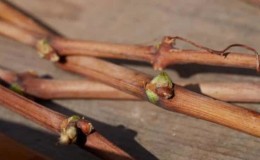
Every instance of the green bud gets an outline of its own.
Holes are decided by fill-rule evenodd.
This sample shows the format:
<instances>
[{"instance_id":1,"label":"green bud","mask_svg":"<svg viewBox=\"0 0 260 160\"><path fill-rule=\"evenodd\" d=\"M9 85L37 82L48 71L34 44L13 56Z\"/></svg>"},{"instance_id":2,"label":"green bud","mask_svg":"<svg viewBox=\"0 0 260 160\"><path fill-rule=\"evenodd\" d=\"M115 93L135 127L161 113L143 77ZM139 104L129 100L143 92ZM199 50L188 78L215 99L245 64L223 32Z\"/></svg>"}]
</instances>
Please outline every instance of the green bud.
<instances>
[{"instance_id":1,"label":"green bud","mask_svg":"<svg viewBox=\"0 0 260 160\"><path fill-rule=\"evenodd\" d=\"M68 118L68 123L76 122L77 121L81 119L79 116L75 115L72 116Z\"/></svg>"},{"instance_id":2,"label":"green bud","mask_svg":"<svg viewBox=\"0 0 260 160\"><path fill-rule=\"evenodd\" d=\"M152 79L151 82L146 85L145 90L147 91L145 91L149 101L152 103L156 104L160 97L167 99L171 98L173 95L173 84L171 79L166 72L161 72L161 73Z\"/></svg>"},{"instance_id":3,"label":"green bud","mask_svg":"<svg viewBox=\"0 0 260 160\"><path fill-rule=\"evenodd\" d=\"M76 125L77 121L81 119L79 116L75 115L72 116L68 118L69 119L64 120L61 126L61 131L59 141L60 144L67 145L73 143L75 143L77 139L78 134L77 131L77 127Z\"/></svg>"},{"instance_id":4,"label":"green bud","mask_svg":"<svg viewBox=\"0 0 260 160\"><path fill-rule=\"evenodd\" d=\"M159 99L159 97L156 93L149 89L146 89L146 94L148 98L148 100L152 103L156 104Z\"/></svg>"},{"instance_id":5,"label":"green bud","mask_svg":"<svg viewBox=\"0 0 260 160\"><path fill-rule=\"evenodd\" d=\"M66 135L68 136L72 143L76 142L77 136L77 128L75 126L71 126L67 128L66 131Z\"/></svg>"},{"instance_id":6,"label":"green bud","mask_svg":"<svg viewBox=\"0 0 260 160\"><path fill-rule=\"evenodd\" d=\"M55 52L53 48L50 44L48 40L46 39L42 39L38 41L36 45L36 49L38 50L38 53L41 58L45 58L53 62L55 62L59 61L59 57Z\"/></svg>"},{"instance_id":7,"label":"green bud","mask_svg":"<svg viewBox=\"0 0 260 160\"><path fill-rule=\"evenodd\" d=\"M23 95L24 91L24 89L17 83L12 83L10 87L9 88L13 91L21 95Z\"/></svg>"},{"instance_id":8,"label":"green bud","mask_svg":"<svg viewBox=\"0 0 260 160\"><path fill-rule=\"evenodd\" d=\"M65 134L65 132L62 132L60 135L59 140L59 144L66 145L70 144L70 140L68 135Z\"/></svg>"},{"instance_id":9,"label":"green bud","mask_svg":"<svg viewBox=\"0 0 260 160\"><path fill-rule=\"evenodd\" d=\"M149 83L157 85L156 86L156 88L161 87L167 87L172 88L173 86L172 80L171 79L167 73L165 72L161 72L160 74L153 78L151 82Z\"/></svg>"}]
</instances>

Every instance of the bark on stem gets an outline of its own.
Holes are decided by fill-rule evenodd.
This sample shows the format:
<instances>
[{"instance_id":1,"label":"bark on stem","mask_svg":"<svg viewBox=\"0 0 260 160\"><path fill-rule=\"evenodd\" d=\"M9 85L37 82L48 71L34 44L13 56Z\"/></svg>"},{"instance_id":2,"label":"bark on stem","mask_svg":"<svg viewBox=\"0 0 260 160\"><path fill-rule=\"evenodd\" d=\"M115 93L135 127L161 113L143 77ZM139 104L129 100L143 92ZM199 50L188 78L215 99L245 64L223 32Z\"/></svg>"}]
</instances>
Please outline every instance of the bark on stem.
<instances>
[{"instance_id":1,"label":"bark on stem","mask_svg":"<svg viewBox=\"0 0 260 160\"><path fill-rule=\"evenodd\" d=\"M62 55L66 56L67 55L83 55L99 57L105 58L124 59L138 60L139 61L152 62L156 51L156 48L153 46L131 45L101 42L73 40L65 38L60 38L55 37L57 38L52 38L50 41L51 45Z\"/></svg>"},{"instance_id":2,"label":"bark on stem","mask_svg":"<svg viewBox=\"0 0 260 160\"><path fill-rule=\"evenodd\" d=\"M0 34L2 35L10 38L20 42L31 46L35 46L35 45L39 39L38 37L42 37L37 34L33 32L26 30L23 29L19 27L15 26L14 25L0 20Z\"/></svg>"},{"instance_id":3,"label":"bark on stem","mask_svg":"<svg viewBox=\"0 0 260 160\"><path fill-rule=\"evenodd\" d=\"M56 38L51 40L53 47L62 55L84 55L109 58L126 59L136 60L149 62L153 64L154 68L160 70L164 68L169 65L176 64L194 63L212 65L217 65L234 67L245 68L255 68L259 70L258 54L257 57L250 55L239 53L235 53L229 52L228 55L223 56L221 52L219 51L214 51L221 54L216 54L209 52L202 51L182 50L174 48L175 43L174 38L180 38L178 37L165 37L159 47L151 46L124 45L104 43L95 42L87 41L82 41ZM236 44L232 46L238 46L245 48L256 51L250 47L244 45ZM199 46L193 42L187 40L188 42ZM205 61L205 59L209 59L209 61Z\"/></svg>"},{"instance_id":4,"label":"bark on stem","mask_svg":"<svg viewBox=\"0 0 260 160\"><path fill-rule=\"evenodd\" d=\"M177 64L186 64L191 63L218 66L232 67L252 69L258 68L255 55L231 52L227 56L223 56L204 51L184 50L172 49L172 47L169 47L161 49L157 49L153 46L129 45L121 44L105 43L90 41L84 41L72 40L64 38L59 37L55 37L49 33L49 36L36 32L24 29L2 21L0 21L0 34L16 40L23 43L31 46L36 47L38 42L44 39L48 39L49 43L58 54L63 56L74 55L84 55L105 58L122 59L142 61L150 63L153 65L154 69L158 69L160 70L170 65Z\"/></svg>"},{"instance_id":5,"label":"bark on stem","mask_svg":"<svg viewBox=\"0 0 260 160\"><path fill-rule=\"evenodd\" d=\"M28 29L30 27L32 31L34 31L38 33L44 34L48 34L49 32L48 30L38 25L32 18L28 18L28 16L23 12L19 10L12 4L7 1L0 1L0 19L2 19L6 21L8 21L13 24L21 27L22 28Z\"/></svg>"},{"instance_id":6,"label":"bark on stem","mask_svg":"<svg viewBox=\"0 0 260 160\"><path fill-rule=\"evenodd\" d=\"M209 98L195 93L187 90L182 87L175 85L174 90L174 94L173 98L166 100L167 99L160 98L157 105L171 111L175 111L181 113L191 116L209 121L229 127L255 136L260 137L260 117L259 113L252 111L233 105ZM66 70L78 73L79 74L93 78L104 83L112 86L118 89L141 98L147 100L145 92L145 85L151 81L152 77L143 73L132 70L101 60L94 58L89 57L73 56L68 56L65 64L57 64L61 67Z\"/></svg>"},{"instance_id":7,"label":"bark on stem","mask_svg":"<svg viewBox=\"0 0 260 160\"><path fill-rule=\"evenodd\" d=\"M101 83L88 80L63 80L43 79L39 77L34 76L30 76L31 73L16 74L12 72L0 69L0 78L6 82L10 85L14 83L18 84L23 89L25 93L39 98L46 99L57 99L76 98L99 99L129 100L142 100L135 96L131 95L109 86ZM230 102L260 102L260 98L258 93L260 92L260 83L258 82L212 82L196 83L192 84L180 82L176 82L176 83L192 91L217 99Z\"/></svg>"},{"instance_id":8,"label":"bark on stem","mask_svg":"<svg viewBox=\"0 0 260 160\"><path fill-rule=\"evenodd\" d=\"M30 73L17 74L0 69L0 79L1 79L10 85L15 84L19 85L23 90L24 93L38 98L47 99L57 99L76 98L99 99L106 99L127 100L138 100L138 98L101 83L96 82L88 80L61 80L43 79L39 77L31 75Z\"/></svg>"},{"instance_id":9,"label":"bark on stem","mask_svg":"<svg viewBox=\"0 0 260 160\"><path fill-rule=\"evenodd\" d=\"M155 60L153 65L155 69L159 69L160 70L167 67L167 66L175 64L189 64L189 63L205 65L216 66L230 67L243 68L252 69L256 69L257 66L256 59L255 55L246 54L242 53L230 53L226 56L223 56L214 54L204 51L183 50L174 50L170 51L165 51L160 53Z\"/></svg>"},{"instance_id":10,"label":"bark on stem","mask_svg":"<svg viewBox=\"0 0 260 160\"><path fill-rule=\"evenodd\" d=\"M152 46L125 45L121 44L103 43L91 41L85 41L73 40L57 38L53 38L51 41L52 46L56 49L59 54L64 56L73 55L84 55L105 58L123 59L134 60L142 61L151 63L155 69L161 70L166 67L170 65L179 64L186 64L191 63L218 66L232 67L254 69L257 67L256 59L255 55L240 53L230 52L227 56L223 56L215 54L210 53L205 51L187 50L183 50L173 49L172 47L160 50L161 49L157 50L156 47Z\"/></svg>"},{"instance_id":11,"label":"bark on stem","mask_svg":"<svg viewBox=\"0 0 260 160\"><path fill-rule=\"evenodd\" d=\"M60 131L62 122L67 118L66 116L51 110L47 108L25 98L7 89L0 85L0 104L13 111L39 124L44 127L53 131L54 132L59 133ZM133 160L133 158L125 152L120 149L110 142L96 131L87 136L85 143L81 147L93 153L98 157L108 160ZM84 134L84 128L89 123L85 120L79 120L78 126Z\"/></svg>"},{"instance_id":12,"label":"bark on stem","mask_svg":"<svg viewBox=\"0 0 260 160\"><path fill-rule=\"evenodd\" d=\"M187 88L198 93L224 101L233 102L241 102L254 103L258 103L260 102L260 98L259 94L260 92L260 83L258 82L208 82L209 83L204 82L206 83L202 83L191 85L187 85Z\"/></svg>"}]
</instances>

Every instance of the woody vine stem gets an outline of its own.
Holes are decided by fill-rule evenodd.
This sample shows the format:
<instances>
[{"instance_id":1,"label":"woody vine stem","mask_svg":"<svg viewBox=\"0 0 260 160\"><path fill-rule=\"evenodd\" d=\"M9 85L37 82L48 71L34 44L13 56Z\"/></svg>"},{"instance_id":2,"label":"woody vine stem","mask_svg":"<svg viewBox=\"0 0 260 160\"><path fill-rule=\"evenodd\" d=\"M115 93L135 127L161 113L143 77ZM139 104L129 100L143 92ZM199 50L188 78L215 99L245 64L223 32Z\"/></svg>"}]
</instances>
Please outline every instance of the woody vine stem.
<instances>
[{"instance_id":1,"label":"woody vine stem","mask_svg":"<svg viewBox=\"0 0 260 160\"><path fill-rule=\"evenodd\" d=\"M47 79L41 78L41 76L34 72L26 72L18 74L13 72L2 69L0 69L0 78L8 84L12 89L24 95L28 95L43 99L62 99L71 98L100 99L127 100L141 100L140 98L129 94L104 84L90 80L67 80ZM260 98L258 93L260 92L260 83L248 82L213 82L195 83L191 83L175 82L191 90L220 100L232 102L260 102ZM240 88L240 92L237 92L237 88Z\"/></svg>"}]
</instances>

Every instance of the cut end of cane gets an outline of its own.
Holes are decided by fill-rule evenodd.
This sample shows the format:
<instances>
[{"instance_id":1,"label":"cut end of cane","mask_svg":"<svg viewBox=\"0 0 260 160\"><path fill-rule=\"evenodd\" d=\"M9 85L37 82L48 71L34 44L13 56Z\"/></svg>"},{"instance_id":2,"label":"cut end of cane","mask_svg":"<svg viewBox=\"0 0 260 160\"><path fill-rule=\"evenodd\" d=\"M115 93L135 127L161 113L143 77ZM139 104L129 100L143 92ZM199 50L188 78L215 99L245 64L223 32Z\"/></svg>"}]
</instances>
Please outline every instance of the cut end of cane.
<instances>
[{"instance_id":1,"label":"cut end of cane","mask_svg":"<svg viewBox=\"0 0 260 160\"><path fill-rule=\"evenodd\" d=\"M49 39L42 39L38 41L36 45L36 48L38 52L40 58L44 58L52 62L56 62L60 60L60 58L54 49L50 44L48 40Z\"/></svg>"},{"instance_id":2,"label":"cut end of cane","mask_svg":"<svg viewBox=\"0 0 260 160\"><path fill-rule=\"evenodd\" d=\"M160 74L155 77L145 86L145 90L148 100L152 103L156 104L159 100L161 98L165 99L169 99L173 97L174 95L174 85L171 79L166 72L161 72Z\"/></svg>"}]
</instances>

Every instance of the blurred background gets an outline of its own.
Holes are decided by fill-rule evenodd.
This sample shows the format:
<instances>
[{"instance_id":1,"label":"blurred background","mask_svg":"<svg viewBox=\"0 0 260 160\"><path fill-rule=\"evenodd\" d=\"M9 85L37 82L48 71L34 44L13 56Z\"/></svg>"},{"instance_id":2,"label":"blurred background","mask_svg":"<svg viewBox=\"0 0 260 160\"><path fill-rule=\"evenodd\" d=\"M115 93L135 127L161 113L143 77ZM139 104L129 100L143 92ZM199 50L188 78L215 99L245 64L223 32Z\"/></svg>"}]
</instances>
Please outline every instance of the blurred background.
<instances>
[{"instance_id":1,"label":"blurred background","mask_svg":"<svg viewBox=\"0 0 260 160\"><path fill-rule=\"evenodd\" d=\"M260 13L259 0L244 1L240 0L220 0L216 1L210 0L141 0L101 0L97 1L92 0L8 0L11 2L62 34L70 38L132 44L157 44L166 35L184 37L211 48L220 50L233 43L240 43L249 45L260 51ZM146 102L128 101L94 100L57 100L53 101L41 101L41 103L53 109L68 115L81 114L92 122L97 130L110 140L139 159L148 160L200 160L204 159L215 160L257 160L260 156L260 139L208 122L164 110ZM54 159L70 160L75 159L81 160L85 159L98 160L93 156L74 146L65 147L57 146L57 136L20 116L10 111L0 107L0 131L28 147L48 156ZM80 79L80 77L60 70L48 62L39 58L33 49L12 40L0 37L0 66L18 72L34 70L41 74L48 74L57 79ZM259 74L252 70L216 67L188 64L190 65L175 65L166 69L174 81L179 81L195 83L200 82L225 81L260 82ZM138 62L118 61L113 62L154 75L158 73L148 64ZM260 111L260 104L237 104L237 105ZM179 48L191 48L186 43L178 43Z\"/></svg>"}]
</instances>

